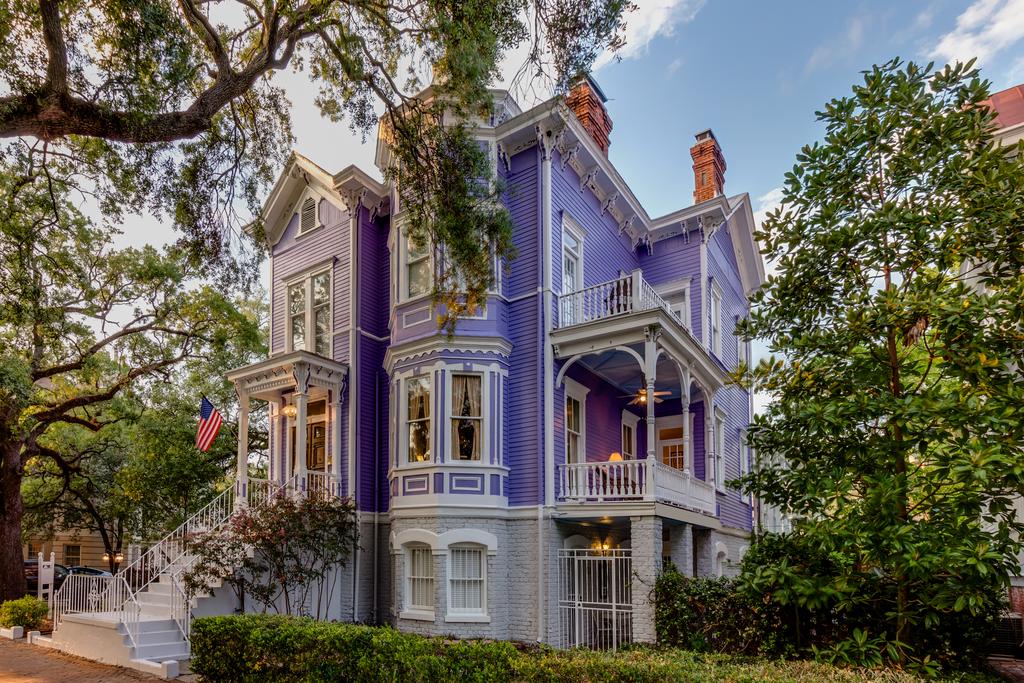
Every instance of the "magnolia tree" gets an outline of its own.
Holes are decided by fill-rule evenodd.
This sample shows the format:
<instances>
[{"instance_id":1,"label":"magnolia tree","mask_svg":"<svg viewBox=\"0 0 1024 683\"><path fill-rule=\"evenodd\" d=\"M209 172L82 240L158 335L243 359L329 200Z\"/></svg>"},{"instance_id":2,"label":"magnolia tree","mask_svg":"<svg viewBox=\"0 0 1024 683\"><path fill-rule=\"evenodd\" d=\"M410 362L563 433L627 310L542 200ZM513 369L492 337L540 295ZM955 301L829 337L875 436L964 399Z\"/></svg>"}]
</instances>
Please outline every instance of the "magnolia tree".
<instances>
[{"instance_id":1,"label":"magnolia tree","mask_svg":"<svg viewBox=\"0 0 1024 683\"><path fill-rule=\"evenodd\" d=\"M337 573L346 564L358 538L354 506L348 499L332 497L306 497L301 499L287 493L279 493L266 504L238 512L223 528L189 538L191 555L195 558L191 567L184 575L184 585L190 595L203 594L220 581L232 586L244 612L247 598L255 602L260 610L325 619L337 588Z\"/></svg>"},{"instance_id":2,"label":"magnolia tree","mask_svg":"<svg viewBox=\"0 0 1024 683\"><path fill-rule=\"evenodd\" d=\"M775 398L750 429L749 440L760 455L760 467L744 479L744 486L799 520L792 541L832 556L834 571L821 574L793 560L755 568L753 584L781 600L804 606L834 605L839 614L868 613L879 620L870 633L859 629L857 647L896 661L926 660L932 629L948 618L988 612L1009 576L1021 572L1017 560L1024 523L1014 513L1014 500L1024 492L1024 388L1019 369L1024 366L1024 154L994 145L987 86L970 63L938 69L895 60L867 71L850 96L830 101L818 115L826 133L823 140L803 148L792 171L786 174L783 206L770 215L757 237L779 270L755 296L745 335L764 339L774 356L752 370L753 387Z\"/></svg>"}]
</instances>

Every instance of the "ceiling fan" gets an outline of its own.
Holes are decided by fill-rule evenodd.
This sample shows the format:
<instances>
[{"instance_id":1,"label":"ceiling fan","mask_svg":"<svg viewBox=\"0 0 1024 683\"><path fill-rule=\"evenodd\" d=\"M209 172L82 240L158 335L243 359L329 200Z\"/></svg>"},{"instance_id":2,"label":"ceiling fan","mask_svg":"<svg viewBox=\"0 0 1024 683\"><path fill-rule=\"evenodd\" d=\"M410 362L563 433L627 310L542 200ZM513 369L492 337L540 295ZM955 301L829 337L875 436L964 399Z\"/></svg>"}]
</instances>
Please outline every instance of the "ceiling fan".
<instances>
[{"instance_id":1,"label":"ceiling fan","mask_svg":"<svg viewBox=\"0 0 1024 683\"><path fill-rule=\"evenodd\" d=\"M634 394L627 394L620 397L621 398L632 397L632 399L629 403L629 405L642 405L647 403L647 391L645 388L641 388ZM669 396L673 392L665 390L657 391L657 390L652 393L655 404L663 402L662 396Z\"/></svg>"}]
</instances>

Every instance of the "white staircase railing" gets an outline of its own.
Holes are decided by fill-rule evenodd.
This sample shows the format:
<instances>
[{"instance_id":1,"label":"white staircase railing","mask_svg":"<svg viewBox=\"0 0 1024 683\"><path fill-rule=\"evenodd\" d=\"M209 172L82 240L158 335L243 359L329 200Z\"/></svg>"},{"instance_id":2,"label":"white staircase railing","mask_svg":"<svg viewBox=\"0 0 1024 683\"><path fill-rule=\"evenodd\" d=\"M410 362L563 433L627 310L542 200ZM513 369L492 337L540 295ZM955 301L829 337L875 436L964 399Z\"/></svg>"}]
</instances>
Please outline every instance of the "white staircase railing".
<instances>
[{"instance_id":1,"label":"white staircase railing","mask_svg":"<svg viewBox=\"0 0 1024 683\"><path fill-rule=\"evenodd\" d=\"M65 579L60 590L54 596L54 630L58 630L67 615L84 613L107 616L111 620L119 620L123 625L133 648L138 644L138 627L141 608L131 588L122 575L108 576L98 576L75 574L70 574Z\"/></svg>"}]
</instances>

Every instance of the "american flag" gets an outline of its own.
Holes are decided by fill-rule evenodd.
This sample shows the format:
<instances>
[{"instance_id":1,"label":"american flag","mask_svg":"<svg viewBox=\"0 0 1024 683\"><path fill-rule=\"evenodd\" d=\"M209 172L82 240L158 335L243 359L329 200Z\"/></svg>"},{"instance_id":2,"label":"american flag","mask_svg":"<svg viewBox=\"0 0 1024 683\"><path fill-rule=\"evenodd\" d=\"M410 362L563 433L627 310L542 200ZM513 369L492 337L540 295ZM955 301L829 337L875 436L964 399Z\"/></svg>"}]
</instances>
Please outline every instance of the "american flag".
<instances>
[{"instance_id":1,"label":"american flag","mask_svg":"<svg viewBox=\"0 0 1024 683\"><path fill-rule=\"evenodd\" d=\"M220 430L223 420L219 412L208 399L204 396L201 401L200 410L200 420L198 426L196 441L196 445L199 450L203 452L207 452Z\"/></svg>"}]
</instances>

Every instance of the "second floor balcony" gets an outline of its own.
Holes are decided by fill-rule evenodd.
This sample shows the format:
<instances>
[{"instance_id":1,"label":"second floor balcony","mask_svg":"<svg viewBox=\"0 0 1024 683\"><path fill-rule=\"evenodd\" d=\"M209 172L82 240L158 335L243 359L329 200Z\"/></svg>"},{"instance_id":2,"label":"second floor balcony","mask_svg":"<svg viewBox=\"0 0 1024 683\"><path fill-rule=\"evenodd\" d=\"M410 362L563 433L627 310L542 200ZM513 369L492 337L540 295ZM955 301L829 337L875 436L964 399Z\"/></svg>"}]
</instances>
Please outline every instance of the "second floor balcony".
<instances>
[{"instance_id":1,"label":"second floor balcony","mask_svg":"<svg viewBox=\"0 0 1024 683\"><path fill-rule=\"evenodd\" d=\"M688 471L678 469L654 459L626 460L575 463L560 465L558 475L558 496L561 501L577 503L648 502L662 502L712 515L716 514L716 493L713 485L697 478Z\"/></svg>"}]
</instances>

